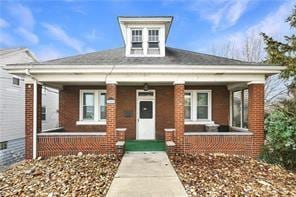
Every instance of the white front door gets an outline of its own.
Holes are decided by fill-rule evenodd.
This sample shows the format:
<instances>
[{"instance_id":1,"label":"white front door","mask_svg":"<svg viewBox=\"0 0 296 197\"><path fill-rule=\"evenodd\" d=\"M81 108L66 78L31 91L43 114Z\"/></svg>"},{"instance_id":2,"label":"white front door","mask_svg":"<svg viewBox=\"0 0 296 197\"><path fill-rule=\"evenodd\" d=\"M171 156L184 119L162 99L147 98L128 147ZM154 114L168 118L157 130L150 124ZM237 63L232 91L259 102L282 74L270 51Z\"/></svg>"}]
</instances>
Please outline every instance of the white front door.
<instances>
[{"instance_id":1,"label":"white front door","mask_svg":"<svg viewBox=\"0 0 296 197\"><path fill-rule=\"evenodd\" d=\"M155 91L153 90L146 91L142 90L137 90L137 140L140 140L155 139Z\"/></svg>"}]
</instances>

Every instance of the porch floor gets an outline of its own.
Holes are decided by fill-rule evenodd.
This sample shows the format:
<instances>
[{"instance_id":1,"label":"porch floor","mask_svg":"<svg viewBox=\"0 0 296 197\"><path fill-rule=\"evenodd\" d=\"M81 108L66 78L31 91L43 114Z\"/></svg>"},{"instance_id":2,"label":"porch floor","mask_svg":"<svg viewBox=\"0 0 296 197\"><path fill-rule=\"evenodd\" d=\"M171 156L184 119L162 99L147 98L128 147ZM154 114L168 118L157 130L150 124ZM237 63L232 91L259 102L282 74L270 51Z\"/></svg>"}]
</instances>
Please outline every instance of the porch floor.
<instances>
[{"instance_id":1,"label":"porch floor","mask_svg":"<svg viewBox=\"0 0 296 197\"><path fill-rule=\"evenodd\" d=\"M165 151L165 142L161 140L127 140L125 144L125 151Z\"/></svg>"}]
</instances>

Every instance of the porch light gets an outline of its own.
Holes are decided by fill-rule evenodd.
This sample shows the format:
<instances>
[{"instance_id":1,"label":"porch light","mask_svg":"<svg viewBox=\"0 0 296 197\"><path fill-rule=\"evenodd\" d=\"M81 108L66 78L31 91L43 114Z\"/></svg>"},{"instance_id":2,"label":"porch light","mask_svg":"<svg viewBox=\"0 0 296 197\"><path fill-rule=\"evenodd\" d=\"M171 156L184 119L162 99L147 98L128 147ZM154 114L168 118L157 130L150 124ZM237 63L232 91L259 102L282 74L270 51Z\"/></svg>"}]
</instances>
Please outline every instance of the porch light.
<instances>
[{"instance_id":1,"label":"porch light","mask_svg":"<svg viewBox=\"0 0 296 197\"><path fill-rule=\"evenodd\" d=\"M148 91L149 89L148 84L146 82L144 85L144 89L143 87L144 91Z\"/></svg>"}]
</instances>

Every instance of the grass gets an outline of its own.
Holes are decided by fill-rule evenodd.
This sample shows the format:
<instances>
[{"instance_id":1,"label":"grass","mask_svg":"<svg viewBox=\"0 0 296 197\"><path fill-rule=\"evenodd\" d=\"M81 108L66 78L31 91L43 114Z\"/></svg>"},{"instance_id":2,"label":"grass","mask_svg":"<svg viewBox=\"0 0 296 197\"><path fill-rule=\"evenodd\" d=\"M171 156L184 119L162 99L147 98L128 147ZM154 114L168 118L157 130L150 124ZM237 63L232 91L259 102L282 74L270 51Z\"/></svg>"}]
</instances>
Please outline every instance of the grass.
<instances>
[{"instance_id":1,"label":"grass","mask_svg":"<svg viewBox=\"0 0 296 197\"><path fill-rule=\"evenodd\" d=\"M160 140L127 140L125 144L125 151L165 151L165 145L164 141Z\"/></svg>"}]
</instances>

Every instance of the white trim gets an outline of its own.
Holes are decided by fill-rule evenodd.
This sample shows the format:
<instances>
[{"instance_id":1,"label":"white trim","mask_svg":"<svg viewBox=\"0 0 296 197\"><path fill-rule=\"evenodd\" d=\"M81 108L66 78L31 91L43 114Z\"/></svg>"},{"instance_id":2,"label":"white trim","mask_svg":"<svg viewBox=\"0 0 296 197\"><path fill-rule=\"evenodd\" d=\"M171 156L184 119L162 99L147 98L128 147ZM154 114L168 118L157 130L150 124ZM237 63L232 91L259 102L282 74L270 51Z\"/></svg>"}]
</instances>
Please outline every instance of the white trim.
<instances>
[{"instance_id":1,"label":"white trim","mask_svg":"<svg viewBox=\"0 0 296 197\"><path fill-rule=\"evenodd\" d=\"M256 84L265 84L265 81L252 81L247 84L247 85Z\"/></svg>"},{"instance_id":2,"label":"white trim","mask_svg":"<svg viewBox=\"0 0 296 197\"><path fill-rule=\"evenodd\" d=\"M76 121L76 125L106 125L106 121L93 121L89 120L91 121L87 120L82 120L80 121Z\"/></svg>"},{"instance_id":3,"label":"white trim","mask_svg":"<svg viewBox=\"0 0 296 197\"><path fill-rule=\"evenodd\" d=\"M106 90L100 89L101 90L95 89L80 89L79 102L79 121L76 122L77 125L96 125L105 123L106 125L106 119L101 119L100 114L101 99L100 94L102 93L106 93ZM84 120L83 117L83 94L85 93L93 93L94 95L94 119L92 120Z\"/></svg>"},{"instance_id":4,"label":"white trim","mask_svg":"<svg viewBox=\"0 0 296 197\"><path fill-rule=\"evenodd\" d=\"M37 118L38 114L37 113L38 103L37 98L38 100L38 85L37 80L34 79L33 90L33 149L32 147L33 151L33 159L36 159L37 155Z\"/></svg>"},{"instance_id":5,"label":"white trim","mask_svg":"<svg viewBox=\"0 0 296 197\"><path fill-rule=\"evenodd\" d=\"M175 132L175 128L165 128L164 131L167 132Z\"/></svg>"},{"instance_id":6,"label":"white trim","mask_svg":"<svg viewBox=\"0 0 296 197\"><path fill-rule=\"evenodd\" d=\"M211 123L212 121L212 90L185 90L185 93L191 93L191 120L185 119L185 124L190 122L192 124L198 124L201 122L203 122L204 125L204 122ZM197 94L199 93L207 93L208 95L208 119L197 119ZM185 97L185 94L184 95Z\"/></svg>"},{"instance_id":7,"label":"white trim","mask_svg":"<svg viewBox=\"0 0 296 197\"><path fill-rule=\"evenodd\" d=\"M153 89L146 91L139 89L137 89L136 92L136 139L139 139L139 121L139 101L143 101L147 100L148 101L152 101L153 105L153 116L154 126L153 124L154 132L154 140L156 136L156 111L155 113L156 105L156 90ZM153 92L153 96L146 96L144 97L138 96L138 93L143 91L146 92Z\"/></svg>"},{"instance_id":8,"label":"white trim","mask_svg":"<svg viewBox=\"0 0 296 197\"><path fill-rule=\"evenodd\" d=\"M106 134L106 132L50 132L46 133L39 133L38 136L105 136Z\"/></svg>"},{"instance_id":9,"label":"white trim","mask_svg":"<svg viewBox=\"0 0 296 197\"><path fill-rule=\"evenodd\" d=\"M249 136L254 134L251 132L185 132L184 135L187 136Z\"/></svg>"},{"instance_id":10,"label":"white trim","mask_svg":"<svg viewBox=\"0 0 296 197\"><path fill-rule=\"evenodd\" d=\"M49 132L59 130L64 129L64 127L59 127L55 128L42 130L42 132Z\"/></svg>"},{"instance_id":11,"label":"white trim","mask_svg":"<svg viewBox=\"0 0 296 197\"><path fill-rule=\"evenodd\" d=\"M119 132L124 132L128 129L126 128L116 128L116 131Z\"/></svg>"},{"instance_id":12,"label":"white trim","mask_svg":"<svg viewBox=\"0 0 296 197\"><path fill-rule=\"evenodd\" d=\"M231 129L241 132L249 132L249 129L245 128L236 127L230 126Z\"/></svg>"},{"instance_id":13,"label":"white trim","mask_svg":"<svg viewBox=\"0 0 296 197\"><path fill-rule=\"evenodd\" d=\"M185 83L185 81L183 80L176 80L176 82L175 80L173 84L176 85L184 85Z\"/></svg>"}]
</instances>

